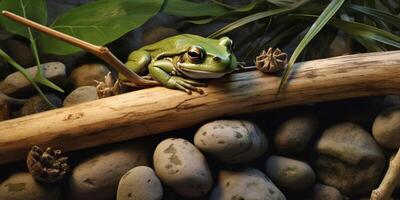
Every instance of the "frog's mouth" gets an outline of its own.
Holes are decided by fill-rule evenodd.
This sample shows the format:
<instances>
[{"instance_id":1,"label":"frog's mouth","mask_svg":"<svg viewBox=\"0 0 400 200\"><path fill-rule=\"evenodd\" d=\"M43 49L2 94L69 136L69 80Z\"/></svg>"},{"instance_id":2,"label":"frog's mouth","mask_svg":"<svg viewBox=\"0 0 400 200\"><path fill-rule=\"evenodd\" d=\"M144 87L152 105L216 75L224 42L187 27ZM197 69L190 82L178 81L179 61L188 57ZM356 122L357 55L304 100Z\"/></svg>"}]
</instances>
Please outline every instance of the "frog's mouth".
<instances>
[{"instance_id":1,"label":"frog's mouth","mask_svg":"<svg viewBox=\"0 0 400 200\"><path fill-rule=\"evenodd\" d=\"M191 69L177 67L176 69L181 73L186 76L190 78L197 79L218 78L219 78L228 73L226 72L215 72L203 71Z\"/></svg>"}]
</instances>

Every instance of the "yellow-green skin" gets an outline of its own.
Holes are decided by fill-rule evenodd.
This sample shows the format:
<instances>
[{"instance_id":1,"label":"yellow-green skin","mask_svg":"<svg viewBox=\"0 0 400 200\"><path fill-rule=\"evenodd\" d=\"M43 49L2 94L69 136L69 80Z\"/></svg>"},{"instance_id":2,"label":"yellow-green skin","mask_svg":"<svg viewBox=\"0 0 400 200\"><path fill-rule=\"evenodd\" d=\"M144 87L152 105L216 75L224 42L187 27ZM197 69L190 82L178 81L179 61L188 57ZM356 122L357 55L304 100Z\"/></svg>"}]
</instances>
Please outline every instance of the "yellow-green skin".
<instances>
[{"instance_id":1,"label":"yellow-green skin","mask_svg":"<svg viewBox=\"0 0 400 200\"><path fill-rule=\"evenodd\" d=\"M178 89L188 92L194 91L201 92L198 86L204 86L204 84L195 81L192 79L214 78L218 78L233 71L237 66L237 61L231 50L233 41L226 37L217 40L189 34L183 34L170 37L150 45L145 46L133 52L129 55L128 60L125 65L131 70L140 75L144 75L148 72L150 76L164 86L169 88ZM197 62L193 62L187 52L193 47L200 48L204 51L203 59ZM128 81L121 73L118 78L123 81Z\"/></svg>"}]
</instances>

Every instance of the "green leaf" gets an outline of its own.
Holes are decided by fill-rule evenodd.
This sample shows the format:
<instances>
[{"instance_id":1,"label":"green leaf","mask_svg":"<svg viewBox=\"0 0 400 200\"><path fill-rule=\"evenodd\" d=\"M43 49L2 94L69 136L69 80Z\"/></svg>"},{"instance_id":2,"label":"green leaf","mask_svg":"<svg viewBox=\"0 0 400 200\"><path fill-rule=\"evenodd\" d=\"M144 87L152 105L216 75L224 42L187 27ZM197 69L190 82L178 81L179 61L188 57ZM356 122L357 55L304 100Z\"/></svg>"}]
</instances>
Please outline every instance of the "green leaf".
<instances>
[{"instance_id":1,"label":"green leaf","mask_svg":"<svg viewBox=\"0 0 400 200\"><path fill-rule=\"evenodd\" d=\"M362 45L370 52L385 51L386 49L372 40L366 38L358 37L354 37L356 41L357 41Z\"/></svg>"},{"instance_id":2,"label":"green leaf","mask_svg":"<svg viewBox=\"0 0 400 200\"><path fill-rule=\"evenodd\" d=\"M283 90L286 85L287 82L291 72L291 70L297 58L306 46L328 22L330 20L343 4L346 0L332 0L322 13L320 15L314 23L296 48L293 53L283 74L278 90L278 94Z\"/></svg>"},{"instance_id":3,"label":"green leaf","mask_svg":"<svg viewBox=\"0 0 400 200\"><path fill-rule=\"evenodd\" d=\"M228 9L236 9L237 7L224 3L217 0L209 0L212 2Z\"/></svg>"},{"instance_id":4,"label":"green leaf","mask_svg":"<svg viewBox=\"0 0 400 200\"><path fill-rule=\"evenodd\" d=\"M337 19L330 19L329 24L337 28L354 37L358 37L361 38L370 40L378 42L392 46L396 48L400 48L400 36L394 34L372 26L361 23L341 20ZM292 15L299 18L304 18L310 20L316 19L318 17L314 15L303 15L299 14L297 15Z\"/></svg>"},{"instance_id":5,"label":"green leaf","mask_svg":"<svg viewBox=\"0 0 400 200\"><path fill-rule=\"evenodd\" d=\"M253 2L238 8L236 8L228 12L220 14L220 15L204 19L186 20L184 21L186 22L200 25L202 24L206 24L219 19L225 19L229 17L229 16L236 15L247 12L251 11L256 8L261 4L264 2L261 0L256 0Z\"/></svg>"},{"instance_id":6,"label":"green leaf","mask_svg":"<svg viewBox=\"0 0 400 200\"><path fill-rule=\"evenodd\" d=\"M265 0L268 2L273 4L277 6L289 6L297 2L297 0Z\"/></svg>"},{"instance_id":7,"label":"green leaf","mask_svg":"<svg viewBox=\"0 0 400 200\"><path fill-rule=\"evenodd\" d=\"M400 48L400 37L391 33L375 27L373 26L368 25L360 23L340 20L336 19L332 19L329 23L332 25L353 36L360 37L371 40L377 41L397 48Z\"/></svg>"},{"instance_id":8,"label":"green leaf","mask_svg":"<svg viewBox=\"0 0 400 200\"><path fill-rule=\"evenodd\" d=\"M281 14L286 13L293 10L302 5L308 2L308 0L300 0L295 3L291 5L286 7L282 7L267 11L261 12L256 13L245 17L235 21L229 24L224 27L213 33L208 37L212 38L217 38L222 36L229 32L249 23L268 17Z\"/></svg>"},{"instance_id":9,"label":"green leaf","mask_svg":"<svg viewBox=\"0 0 400 200\"><path fill-rule=\"evenodd\" d=\"M104 45L117 39L126 33L140 26L156 14L157 14L161 7L164 0L99 0L94 2L88 3L70 10L58 17L50 27L54 29L65 33L91 43L99 45ZM71 54L80 51L80 49L71 45L49 36L41 34L38 41L40 49L45 52L54 54L63 55Z\"/></svg>"},{"instance_id":10,"label":"green leaf","mask_svg":"<svg viewBox=\"0 0 400 200\"><path fill-rule=\"evenodd\" d=\"M378 19L390 24L398 28L400 28L400 17L376 9L370 8L363 6L349 4L347 7L364 14Z\"/></svg>"},{"instance_id":11,"label":"green leaf","mask_svg":"<svg viewBox=\"0 0 400 200\"><path fill-rule=\"evenodd\" d=\"M42 24L47 24L47 15L46 0L3 0L1 3L1 10L7 10L24 17L35 21ZM59 87L47 79L44 75L41 66L36 45L34 36L30 28L17 23L8 19L1 15L1 21L4 27L9 31L29 39L31 43L31 48L35 57L36 62L37 66L37 71L35 77L31 79L28 79L36 89L36 83L40 83L46 86L56 90L60 92L64 91ZM24 71L16 67L22 74ZM40 88L39 88L38 92L41 93Z\"/></svg>"},{"instance_id":12,"label":"green leaf","mask_svg":"<svg viewBox=\"0 0 400 200\"><path fill-rule=\"evenodd\" d=\"M38 23L46 25L47 21L47 9L45 0L2 0L0 4L0 10L6 10L12 12L16 14L32 20ZM28 28L3 16L0 16L0 22L3 27L8 31L15 34L22 36L29 39Z\"/></svg>"},{"instance_id":13,"label":"green leaf","mask_svg":"<svg viewBox=\"0 0 400 200\"><path fill-rule=\"evenodd\" d=\"M43 76L37 76L37 74L34 78L34 81L37 83L39 83L43 85L53 89L59 92L64 93L64 90L49 80Z\"/></svg>"},{"instance_id":14,"label":"green leaf","mask_svg":"<svg viewBox=\"0 0 400 200\"><path fill-rule=\"evenodd\" d=\"M200 3L196 3L188 0L165 0L163 7L161 12L171 15L179 16L184 17L205 17L216 16L220 15L229 11L227 8L209 1L204 2Z\"/></svg>"}]
</instances>

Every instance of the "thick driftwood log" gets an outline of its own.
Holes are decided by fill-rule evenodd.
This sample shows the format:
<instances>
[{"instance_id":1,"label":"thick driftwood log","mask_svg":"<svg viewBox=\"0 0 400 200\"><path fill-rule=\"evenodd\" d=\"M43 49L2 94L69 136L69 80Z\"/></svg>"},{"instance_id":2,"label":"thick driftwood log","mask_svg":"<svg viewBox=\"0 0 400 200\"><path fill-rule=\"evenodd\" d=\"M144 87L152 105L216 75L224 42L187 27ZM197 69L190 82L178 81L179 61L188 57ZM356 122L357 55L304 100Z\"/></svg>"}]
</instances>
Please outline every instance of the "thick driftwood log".
<instances>
[{"instance_id":1,"label":"thick driftwood log","mask_svg":"<svg viewBox=\"0 0 400 200\"><path fill-rule=\"evenodd\" d=\"M267 75L257 71L253 71L233 74L222 79L210 81L204 95L196 94L189 95L183 92L160 87L145 89L99 100L65 108L58 109L6 121L0 123L0 163L5 163L23 159L33 145L49 146L66 151L75 150L139 137L187 127L220 117L297 105L357 97L378 95L397 94L400 90L400 51L360 54L310 61L296 64L294 73L285 91L277 97L276 92L279 85L280 77Z\"/></svg>"}]
</instances>

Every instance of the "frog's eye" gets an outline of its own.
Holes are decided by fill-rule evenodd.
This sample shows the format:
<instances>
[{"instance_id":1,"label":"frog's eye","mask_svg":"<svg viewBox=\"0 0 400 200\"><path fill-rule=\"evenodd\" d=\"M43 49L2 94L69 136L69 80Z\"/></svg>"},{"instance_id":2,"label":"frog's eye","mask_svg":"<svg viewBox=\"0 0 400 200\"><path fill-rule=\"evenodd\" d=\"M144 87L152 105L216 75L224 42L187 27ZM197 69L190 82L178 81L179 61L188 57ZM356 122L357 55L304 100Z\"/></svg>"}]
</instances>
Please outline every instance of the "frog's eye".
<instances>
[{"instance_id":1,"label":"frog's eye","mask_svg":"<svg viewBox=\"0 0 400 200\"><path fill-rule=\"evenodd\" d=\"M204 57L204 51L201 47L195 46L194 46L190 48L187 53L189 60L193 63L198 63L202 61Z\"/></svg>"}]
</instances>

